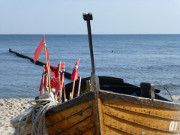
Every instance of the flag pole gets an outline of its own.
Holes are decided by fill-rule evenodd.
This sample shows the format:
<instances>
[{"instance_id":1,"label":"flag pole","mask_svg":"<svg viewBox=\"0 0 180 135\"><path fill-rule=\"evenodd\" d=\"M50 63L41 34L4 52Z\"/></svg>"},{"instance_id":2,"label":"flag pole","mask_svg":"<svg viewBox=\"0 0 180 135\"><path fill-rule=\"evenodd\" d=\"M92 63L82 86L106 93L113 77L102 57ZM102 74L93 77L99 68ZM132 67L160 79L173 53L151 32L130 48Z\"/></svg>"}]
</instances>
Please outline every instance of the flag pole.
<instances>
[{"instance_id":1,"label":"flag pole","mask_svg":"<svg viewBox=\"0 0 180 135\"><path fill-rule=\"evenodd\" d=\"M69 99L73 99L74 92L75 82L75 78L73 81L73 85L72 89L71 98Z\"/></svg>"},{"instance_id":2,"label":"flag pole","mask_svg":"<svg viewBox=\"0 0 180 135\"><path fill-rule=\"evenodd\" d=\"M64 81L64 73L62 73L62 79L61 90L63 89ZM66 98L65 95L65 90L64 93L64 98Z\"/></svg>"},{"instance_id":3,"label":"flag pole","mask_svg":"<svg viewBox=\"0 0 180 135\"><path fill-rule=\"evenodd\" d=\"M75 82L78 78L78 74L77 76L78 71L78 67L80 59L77 60L79 61L77 61L73 70L73 73L72 74L74 74L73 78L71 74L71 77L73 79L73 83L72 92L70 98L71 99L73 99L74 92L75 86Z\"/></svg>"},{"instance_id":4,"label":"flag pole","mask_svg":"<svg viewBox=\"0 0 180 135\"><path fill-rule=\"evenodd\" d=\"M61 86L63 90L64 82L64 74L65 70L66 69L62 70L62 85ZM66 101L66 92L64 87L64 101Z\"/></svg>"},{"instance_id":5,"label":"flag pole","mask_svg":"<svg viewBox=\"0 0 180 135\"><path fill-rule=\"evenodd\" d=\"M43 78L42 82L43 80L42 85L42 94L44 94L44 82L45 78L44 80L45 76L45 72L44 68L45 66L43 64L43 76L42 74Z\"/></svg>"},{"instance_id":6,"label":"flag pole","mask_svg":"<svg viewBox=\"0 0 180 135\"><path fill-rule=\"evenodd\" d=\"M45 90L46 88L46 93L50 93L49 92L48 88L47 90L48 86L48 79L47 72L45 73L46 81L46 85Z\"/></svg>"},{"instance_id":7,"label":"flag pole","mask_svg":"<svg viewBox=\"0 0 180 135\"><path fill-rule=\"evenodd\" d=\"M79 84L78 89L77 98L80 94L81 86L81 76L79 79Z\"/></svg>"},{"instance_id":8,"label":"flag pole","mask_svg":"<svg viewBox=\"0 0 180 135\"><path fill-rule=\"evenodd\" d=\"M47 74L48 78L47 76L49 87L49 92L51 92L50 76L49 69L47 58L47 52L46 48L45 37L44 40L44 44L45 52L46 60Z\"/></svg>"},{"instance_id":9,"label":"flag pole","mask_svg":"<svg viewBox=\"0 0 180 135\"><path fill-rule=\"evenodd\" d=\"M60 73L61 72L61 61L59 62L59 69L58 69L58 74L59 74L59 76L58 76L58 83L60 82L61 79L60 75L62 74ZM58 88L61 88L58 91L59 92L59 102L62 103L62 87L58 87ZM59 84L58 84L59 85Z\"/></svg>"}]
</instances>

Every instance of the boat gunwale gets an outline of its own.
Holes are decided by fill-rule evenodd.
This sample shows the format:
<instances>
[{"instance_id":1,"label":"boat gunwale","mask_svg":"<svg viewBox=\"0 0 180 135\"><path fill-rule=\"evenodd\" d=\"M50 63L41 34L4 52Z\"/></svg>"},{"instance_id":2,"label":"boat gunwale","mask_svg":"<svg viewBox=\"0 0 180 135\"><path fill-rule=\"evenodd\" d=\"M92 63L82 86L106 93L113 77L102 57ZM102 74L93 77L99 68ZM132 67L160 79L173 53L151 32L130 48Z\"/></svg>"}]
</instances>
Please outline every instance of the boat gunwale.
<instances>
[{"instance_id":1,"label":"boat gunwale","mask_svg":"<svg viewBox=\"0 0 180 135\"><path fill-rule=\"evenodd\" d=\"M73 98L72 100L68 100L67 102L63 102L62 104L59 104L49 109L46 113L46 117L62 111L70 108L76 105L83 104L81 103L87 102L93 99L94 94L95 93L91 91L86 93L85 93L81 95L78 97Z\"/></svg>"},{"instance_id":2,"label":"boat gunwale","mask_svg":"<svg viewBox=\"0 0 180 135\"><path fill-rule=\"evenodd\" d=\"M99 95L101 99L114 100L118 101L127 102L131 103L136 104L148 105L153 107L157 107L169 109L180 110L180 104L173 102L166 101L155 99L153 99L142 97L129 95L117 93L104 90L100 90L99 93Z\"/></svg>"},{"instance_id":3,"label":"boat gunwale","mask_svg":"<svg viewBox=\"0 0 180 135\"><path fill-rule=\"evenodd\" d=\"M125 102L136 104L148 105L149 106L162 108L167 109L180 110L180 104L174 102L164 101L156 99L153 99L136 96L129 95L112 92L104 90L100 90L99 93L99 97L102 99L113 100ZM53 107L46 112L46 116L50 116L51 115L62 111L72 107L76 105L78 105L91 100L94 99L94 92L92 91L85 93L80 96L68 101Z\"/></svg>"}]
</instances>

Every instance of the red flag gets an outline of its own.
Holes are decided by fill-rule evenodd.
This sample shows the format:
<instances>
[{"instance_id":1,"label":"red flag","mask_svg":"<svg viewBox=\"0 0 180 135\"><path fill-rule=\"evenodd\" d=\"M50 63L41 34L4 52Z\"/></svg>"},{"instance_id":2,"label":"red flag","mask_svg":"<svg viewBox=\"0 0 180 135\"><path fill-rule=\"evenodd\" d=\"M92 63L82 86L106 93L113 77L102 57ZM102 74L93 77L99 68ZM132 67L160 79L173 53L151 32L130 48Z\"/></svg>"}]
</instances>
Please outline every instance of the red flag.
<instances>
[{"instance_id":1,"label":"red flag","mask_svg":"<svg viewBox=\"0 0 180 135\"><path fill-rule=\"evenodd\" d=\"M78 67L80 59L78 59L78 60L74 67L73 71L71 75L71 79L74 80L78 80Z\"/></svg>"},{"instance_id":2,"label":"red flag","mask_svg":"<svg viewBox=\"0 0 180 135\"><path fill-rule=\"evenodd\" d=\"M56 89L57 83L57 79L55 77L52 81L51 79L51 88L52 88Z\"/></svg>"},{"instance_id":3,"label":"red flag","mask_svg":"<svg viewBox=\"0 0 180 135\"><path fill-rule=\"evenodd\" d=\"M61 86L62 78L59 72L58 75L56 88L56 91L61 90Z\"/></svg>"},{"instance_id":4,"label":"red flag","mask_svg":"<svg viewBox=\"0 0 180 135\"><path fill-rule=\"evenodd\" d=\"M51 77L55 78L58 77L58 67L55 66L52 70Z\"/></svg>"},{"instance_id":5,"label":"red flag","mask_svg":"<svg viewBox=\"0 0 180 135\"><path fill-rule=\"evenodd\" d=\"M44 68L43 75L41 81L39 91L41 96L42 87L44 86L45 89L46 85L46 77L45 73L47 72L47 69L45 65ZM43 82L43 77L44 75L44 85Z\"/></svg>"},{"instance_id":6,"label":"red flag","mask_svg":"<svg viewBox=\"0 0 180 135\"><path fill-rule=\"evenodd\" d=\"M65 69L65 63L61 63L61 68L60 66L61 69ZM58 67L59 69L59 64L58 63Z\"/></svg>"},{"instance_id":7,"label":"red flag","mask_svg":"<svg viewBox=\"0 0 180 135\"><path fill-rule=\"evenodd\" d=\"M49 55L47 47L45 45L46 50L47 62L48 67L49 71L51 71L49 59Z\"/></svg>"},{"instance_id":8,"label":"red flag","mask_svg":"<svg viewBox=\"0 0 180 135\"><path fill-rule=\"evenodd\" d=\"M52 74L50 75L54 78L58 77L59 63L57 67L55 66L52 70ZM60 66L61 71L63 69L65 69L65 63L61 63L61 68Z\"/></svg>"},{"instance_id":9,"label":"red flag","mask_svg":"<svg viewBox=\"0 0 180 135\"><path fill-rule=\"evenodd\" d=\"M62 86L61 85L62 81L62 77L60 72L58 72L57 86L56 88L57 92L58 90L62 90ZM60 70L65 69L65 63L61 63L61 65ZM58 63L58 68L59 70L59 66L60 66Z\"/></svg>"},{"instance_id":10,"label":"red flag","mask_svg":"<svg viewBox=\"0 0 180 135\"><path fill-rule=\"evenodd\" d=\"M45 38L44 35L38 46L34 54L34 59L33 59L35 63L37 61L38 57L39 57L41 52L44 46Z\"/></svg>"}]
</instances>

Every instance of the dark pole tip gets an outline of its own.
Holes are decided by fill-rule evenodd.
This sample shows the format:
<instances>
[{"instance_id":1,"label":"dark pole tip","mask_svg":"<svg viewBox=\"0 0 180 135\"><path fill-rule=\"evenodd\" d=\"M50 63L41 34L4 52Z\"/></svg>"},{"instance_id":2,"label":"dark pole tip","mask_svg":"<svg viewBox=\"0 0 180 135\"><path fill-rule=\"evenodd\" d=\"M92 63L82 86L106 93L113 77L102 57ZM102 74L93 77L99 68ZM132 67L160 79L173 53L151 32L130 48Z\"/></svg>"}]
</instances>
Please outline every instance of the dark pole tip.
<instances>
[{"instance_id":1,"label":"dark pole tip","mask_svg":"<svg viewBox=\"0 0 180 135\"><path fill-rule=\"evenodd\" d=\"M93 20L93 18L92 13L87 13L89 14L84 13L83 15L83 19L86 21L89 20Z\"/></svg>"}]
</instances>

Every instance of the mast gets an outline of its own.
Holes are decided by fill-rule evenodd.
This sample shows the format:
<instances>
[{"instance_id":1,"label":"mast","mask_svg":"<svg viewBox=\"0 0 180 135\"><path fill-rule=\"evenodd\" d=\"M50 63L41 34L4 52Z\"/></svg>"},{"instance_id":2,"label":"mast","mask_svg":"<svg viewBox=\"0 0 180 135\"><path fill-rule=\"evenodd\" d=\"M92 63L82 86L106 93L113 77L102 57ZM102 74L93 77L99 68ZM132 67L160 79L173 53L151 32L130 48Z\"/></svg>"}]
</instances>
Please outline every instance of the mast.
<instances>
[{"instance_id":1,"label":"mast","mask_svg":"<svg viewBox=\"0 0 180 135\"><path fill-rule=\"evenodd\" d=\"M100 135L104 135L103 124L103 119L101 105L101 101L99 97L99 92L100 88L99 83L99 79L95 74L95 67L94 60L93 49L92 40L91 27L90 20L93 20L93 17L91 13L87 13L89 14L83 14L83 18L87 23L88 34L89 42L90 55L91 59L91 64L92 70L91 81L92 89L95 94L95 102L96 106L97 120L98 126L97 124L98 130L98 134Z\"/></svg>"}]
</instances>

